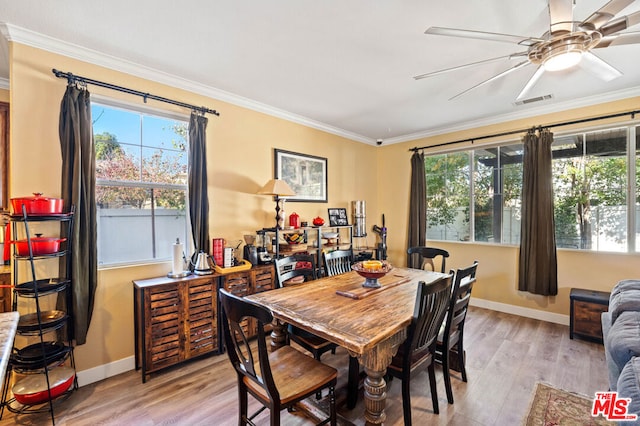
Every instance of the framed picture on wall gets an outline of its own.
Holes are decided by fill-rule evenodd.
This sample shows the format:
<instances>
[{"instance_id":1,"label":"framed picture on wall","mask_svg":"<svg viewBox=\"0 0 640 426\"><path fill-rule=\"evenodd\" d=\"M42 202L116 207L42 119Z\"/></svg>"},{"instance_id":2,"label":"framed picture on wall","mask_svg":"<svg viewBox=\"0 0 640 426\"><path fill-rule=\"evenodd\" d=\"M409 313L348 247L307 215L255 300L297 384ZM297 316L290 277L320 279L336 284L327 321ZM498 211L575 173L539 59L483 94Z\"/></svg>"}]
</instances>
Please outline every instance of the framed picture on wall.
<instances>
[{"instance_id":1,"label":"framed picture on wall","mask_svg":"<svg viewBox=\"0 0 640 426\"><path fill-rule=\"evenodd\" d=\"M328 208L329 224L331 226L339 226L348 225L347 213L345 208Z\"/></svg>"},{"instance_id":2,"label":"framed picture on wall","mask_svg":"<svg viewBox=\"0 0 640 426\"><path fill-rule=\"evenodd\" d=\"M296 195L291 197L286 197L287 201L328 202L327 187L327 159L322 157L314 156L276 149L275 150L274 160L275 162L275 178L284 180L292 188Z\"/></svg>"}]
</instances>

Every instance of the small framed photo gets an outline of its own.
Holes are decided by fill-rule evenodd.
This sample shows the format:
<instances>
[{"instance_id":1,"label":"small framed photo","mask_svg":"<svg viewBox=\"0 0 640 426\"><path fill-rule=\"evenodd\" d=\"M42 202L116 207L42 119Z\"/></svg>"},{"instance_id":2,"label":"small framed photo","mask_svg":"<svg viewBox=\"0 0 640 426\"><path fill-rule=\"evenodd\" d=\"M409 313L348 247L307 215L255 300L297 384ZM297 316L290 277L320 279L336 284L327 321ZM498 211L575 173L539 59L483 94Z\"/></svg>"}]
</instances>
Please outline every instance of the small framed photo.
<instances>
[{"instance_id":1,"label":"small framed photo","mask_svg":"<svg viewBox=\"0 0 640 426\"><path fill-rule=\"evenodd\" d=\"M346 208L328 208L329 224L331 226L339 226L348 225L348 222Z\"/></svg>"}]
</instances>

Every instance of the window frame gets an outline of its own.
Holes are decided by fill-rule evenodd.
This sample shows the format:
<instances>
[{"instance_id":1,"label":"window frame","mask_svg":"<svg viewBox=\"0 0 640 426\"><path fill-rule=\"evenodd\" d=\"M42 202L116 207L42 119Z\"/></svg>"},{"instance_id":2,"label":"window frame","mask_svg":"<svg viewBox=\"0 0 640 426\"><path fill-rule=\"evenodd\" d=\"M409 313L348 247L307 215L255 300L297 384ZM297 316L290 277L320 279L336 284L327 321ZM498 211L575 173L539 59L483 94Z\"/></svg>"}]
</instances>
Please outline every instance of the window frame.
<instances>
[{"instance_id":1,"label":"window frame","mask_svg":"<svg viewBox=\"0 0 640 426\"><path fill-rule=\"evenodd\" d=\"M96 177L95 182L96 186L121 187L127 187L144 189L175 190L184 190L185 194L185 231L186 241L182 241L186 253L192 253L194 249L189 212L189 200L188 181L183 184L165 184L141 181L121 181L104 179L100 179ZM143 105L123 101L97 95L91 95L91 108L95 105L102 106L107 108L118 109L127 112L160 118L185 122L188 128L190 119L189 115ZM104 263L98 263L98 270L105 269L130 266L137 266L164 263L171 260L171 257L153 258L138 260ZM189 141L188 132L186 137L187 147L184 152L187 153L187 170L190 167L188 159L188 147Z\"/></svg>"},{"instance_id":2,"label":"window frame","mask_svg":"<svg viewBox=\"0 0 640 426\"><path fill-rule=\"evenodd\" d=\"M636 167L636 161L640 158L640 154L636 154L636 141L637 133L636 128L640 127L640 121L636 119L581 128L575 128L562 131L553 131L555 137L564 137L572 135L580 135L615 129L627 129L627 148L626 152L627 172L627 202L626 251L613 251L558 247L559 250L566 250L582 252L621 254L629 254L640 253L640 248L636 249L636 209L640 208L636 203L637 194L636 175L638 171ZM429 151L425 152L425 156L450 154L462 152L469 152L469 166L470 172L473 176L477 150L483 150L521 144L522 139L511 138L500 140L496 140L489 143ZM470 237L469 241L445 240L427 238L427 241L437 241L447 243L486 244L493 245L519 247L519 245L510 243L483 241L475 241L475 180L472 179L470 185L470 200L469 211ZM502 208L504 209L504 202Z\"/></svg>"}]
</instances>

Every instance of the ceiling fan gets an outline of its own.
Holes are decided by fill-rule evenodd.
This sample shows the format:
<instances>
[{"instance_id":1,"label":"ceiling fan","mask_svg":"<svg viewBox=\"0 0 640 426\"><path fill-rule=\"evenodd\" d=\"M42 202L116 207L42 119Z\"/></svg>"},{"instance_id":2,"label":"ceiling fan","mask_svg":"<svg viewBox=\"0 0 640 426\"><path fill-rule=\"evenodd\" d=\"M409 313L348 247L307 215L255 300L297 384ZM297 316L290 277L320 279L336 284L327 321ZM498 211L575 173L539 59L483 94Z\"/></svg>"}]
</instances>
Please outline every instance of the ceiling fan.
<instances>
[{"instance_id":1,"label":"ceiling fan","mask_svg":"<svg viewBox=\"0 0 640 426\"><path fill-rule=\"evenodd\" d=\"M581 23L573 20L573 0L549 0L548 5L550 24L549 30L540 37L529 37L471 30L437 27L431 27L424 32L427 34L478 39L511 43L528 48L523 51L415 76L417 80L504 59L524 59L514 66L448 99L454 99L472 90L494 81L531 64L536 65L537 69L518 95L516 100L523 99L544 73L568 69L581 63L582 67L605 81L609 81L621 76L621 72L591 52L593 50L619 45L640 43L640 32L619 33L640 22L640 11L616 18L614 16L636 0L611 0Z\"/></svg>"}]
</instances>

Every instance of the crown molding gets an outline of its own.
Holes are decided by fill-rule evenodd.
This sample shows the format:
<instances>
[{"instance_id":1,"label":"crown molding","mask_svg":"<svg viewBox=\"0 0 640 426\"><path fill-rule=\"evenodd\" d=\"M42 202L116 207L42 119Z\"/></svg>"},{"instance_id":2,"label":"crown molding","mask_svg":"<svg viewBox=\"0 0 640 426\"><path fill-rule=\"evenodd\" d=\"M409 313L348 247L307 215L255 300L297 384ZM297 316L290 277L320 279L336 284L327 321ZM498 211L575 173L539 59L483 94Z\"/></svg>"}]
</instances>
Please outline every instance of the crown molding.
<instances>
[{"instance_id":1,"label":"crown molding","mask_svg":"<svg viewBox=\"0 0 640 426\"><path fill-rule=\"evenodd\" d=\"M74 44L66 42L11 24L0 22L0 31L8 41L19 43L103 67L205 96L322 131L355 141L376 146L376 140L359 134L342 129L247 98L161 71ZM640 87L617 91L558 103L551 105L542 105L524 110L470 121L459 124L449 124L410 134L384 139L384 145L406 142L491 125L589 106L611 101L615 101L631 97L640 96ZM9 88L9 80L0 78L0 88Z\"/></svg>"},{"instance_id":2,"label":"crown molding","mask_svg":"<svg viewBox=\"0 0 640 426\"><path fill-rule=\"evenodd\" d=\"M195 93L279 118L359 142L375 145L375 140L361 135L328 125L324 123L243 97L148 67L74 44L65 42L48 36L7 23L0 23L0 30L8 41L15 42L96 65L132 75L138 77Z\"/></svg>"},{"instance_id":3,"label":"crown molding","mask_svg":"<svg viewBox=\"0 0 640 426\"><path fill-rule=\"evenodd\" d=\"M405 142L461 131L522 119L530 118L542 115L570 110L638 96L640 96L640 86L635 88L625 89L604 94L585 97L574 100L566 101L551 105L543 105L521 111L470 121L457 125L447 125L422 132L418 132L393 138L385 139L385 144L389 144ZM553 123L537 123L543 125Z\"/></svg>"}]
</instances>

